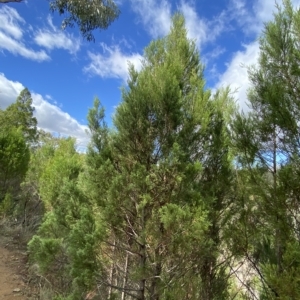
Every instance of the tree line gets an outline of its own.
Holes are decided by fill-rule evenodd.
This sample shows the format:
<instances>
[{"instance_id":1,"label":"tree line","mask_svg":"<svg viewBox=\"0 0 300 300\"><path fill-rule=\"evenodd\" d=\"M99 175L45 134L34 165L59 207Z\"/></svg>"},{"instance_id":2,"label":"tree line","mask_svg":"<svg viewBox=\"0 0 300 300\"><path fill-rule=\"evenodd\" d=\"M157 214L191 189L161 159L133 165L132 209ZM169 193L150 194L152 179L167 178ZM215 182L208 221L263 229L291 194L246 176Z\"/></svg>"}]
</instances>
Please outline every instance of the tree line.
<instances>
[{"instance_id":1,"label":"tree line","mask_svg":"<svg viewBox=\"0 0 300 300\"><path fill-rule=\"evenodd\" d=\"M109 128L105 121L105 111L99 99L95 99L87 117L91 139L86 153L77 153L75 140L71 138L56 138L37 129L30 93L27 89L23 90L15 103L0 112L0 199L2 215L18 216L24 226L34 233L28 244L30 259L53 288L53 299L96 299L144 300L193 299L209 300L234 299L300 299L300 217L299 213L300 181L300 127L299 83L300 75L300 12L286 0L266 25L260 39L260 56L258 65L249 68L250 89L248 95L250 112L245 114L238 109L229 87L212 92L206 85L203 65L194 42L188 39L183 16L179 13L173 16L170 32L167 36L153 41L145 49L140 72L130 65L128 83L122 90L122 100L113 118L113 126Z\"/></svg>"}]
</instances>

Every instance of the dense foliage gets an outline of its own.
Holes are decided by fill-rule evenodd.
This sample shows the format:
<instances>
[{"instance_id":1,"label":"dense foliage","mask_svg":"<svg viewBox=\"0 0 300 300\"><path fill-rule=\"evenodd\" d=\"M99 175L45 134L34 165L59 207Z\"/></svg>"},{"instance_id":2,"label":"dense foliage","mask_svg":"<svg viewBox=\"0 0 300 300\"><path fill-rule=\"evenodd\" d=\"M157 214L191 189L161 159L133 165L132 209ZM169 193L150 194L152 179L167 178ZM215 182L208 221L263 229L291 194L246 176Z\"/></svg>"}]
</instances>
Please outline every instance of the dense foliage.
<instances>
[{"instance_id":1,"label":"dense foliage","mask_svg":"<svg viewBox=\"0 0 300 300\"><path fill-rule=\"evenodd\" d=\"M32 100L29 91L25 88L20 94L17 99L16 102L7 107L4 111L0 109L0 178L0 205L3 200L10 198L9 194L17 195L21 182L24 178L28 167L30 156L29 147L36 141L37 135L37 120L33 115L34 109L32 106Z\"/></svg>"},{"instance_id":2,"label":"dense foliage","mask_svg":"<svg viewBox=\"0 0 300 300\"><path fill-rule=\"evenodd\" d=\"M73 138L56 138L37 129L30 93L25 88L15 103L0 113L0 214L17 214L24 228L34 233L28 245L31 262L52 287L52 299L104 299L137 300L199 299L204 300L241 299L300 299L300 245L299 195L300 189L299 156L300 108L299 104L300 12L292 7L290 1L284 0L271 22L267 23L260 39L260 57L258 66L249 68L249 77L252 85L248 95L250 112L246 114L237 111L229 87L212 92L206 87L203 66L194 42L188 39L183 16L175 13L169 34L165 37L151 42L145 50L140 72L130 65L128 83L122 90L122 100L116 110L111 129L105 123L105 111L97 97L87 116L91 141L85 154L78 153Z\"/></svg>"},{"instance_id":3,"label":"dense foliage","mask_svg":"<svg viewBox=\"0 0 300 300\"><path fill-rule=\"evenodd\" d=\"M146 48L142 69L139 73L131 66L128 87L123 89L123 100L117 109L114 121L116 131L110 132L103 123L103 112L97 100L89 115L92 134L92 145L87 154L90 188L93 192L93 201L99 210L101 219L107 231L102 250L109 254L109 260L105 265L106 272L98 279L108 287L107 297L118 296L137 299L174 299L175 297L197 299L202 295L203 299L224 299L227 294L228 277L226 257L221 257L221 241L220 214L225 211L230 202L229 194L232 166L229 154L227 122L233 105L228 90L219 91L214 95L204 88L203 69L194 43L188 40L182 15L175 15L170 33L167 37L153 42Z\"/></svg>"}]
</instances>

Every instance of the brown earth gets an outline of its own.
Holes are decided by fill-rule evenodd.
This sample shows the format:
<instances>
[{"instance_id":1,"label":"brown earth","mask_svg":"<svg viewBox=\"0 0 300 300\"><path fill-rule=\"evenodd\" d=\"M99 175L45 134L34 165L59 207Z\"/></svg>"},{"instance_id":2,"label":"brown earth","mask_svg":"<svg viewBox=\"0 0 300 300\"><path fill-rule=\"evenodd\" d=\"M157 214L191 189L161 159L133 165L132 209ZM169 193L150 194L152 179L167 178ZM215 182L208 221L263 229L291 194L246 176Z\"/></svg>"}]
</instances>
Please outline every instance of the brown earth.
<instances>
[{"instance_id":1,"label":"brown earth","mask_svg":"<svg viewBox=\"0 0 300 300\"><path fill-rule=\"evenodd\" d=\"M39 299L37 294L33 285L29 284L30 282L30 277L28 274L28 266L27 261L28 257L26 250L26 245L22 245L15 237L10 237L1 234L1 228L0 230L0 300L14 300L18 299L20 300Z\"/></svg>"},{"instance_id":2,"label":"brown earth","mask_svg":"<svg viewBox=\"0 0 300 300\"><path fill-rule=\"evenodd\" d=\"M17 254L13 252L15 251L10 251L4 247L0 245L0 299L13 300L19 299L22 300L28 299L24 295L25 284L21 274L20 273L20 267L22 267L22 263L20 263L20 259L23 259Z\"/></svg>"}]
</instances>

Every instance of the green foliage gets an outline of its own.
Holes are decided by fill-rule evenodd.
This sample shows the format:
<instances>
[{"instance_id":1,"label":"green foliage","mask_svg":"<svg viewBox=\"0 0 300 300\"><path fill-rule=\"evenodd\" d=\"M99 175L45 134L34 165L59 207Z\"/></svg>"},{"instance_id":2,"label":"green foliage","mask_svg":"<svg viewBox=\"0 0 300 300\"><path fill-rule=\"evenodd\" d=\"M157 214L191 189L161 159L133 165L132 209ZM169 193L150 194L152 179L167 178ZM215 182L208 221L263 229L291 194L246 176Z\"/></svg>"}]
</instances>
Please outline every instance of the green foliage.
<instances>
[{"instance_id":1,"label":"green foliage","mask_svg":"<svg viewBox=\"0 0 300 300\"><path fill-rule=\"evenodd\" d=\"M27 170L30 157L30 153L20 129L13 128L9 130L0 130L0 203L3 200L9 188L13 189L18 186L25 175Z\"/></svg>"},{"instance_id":2,"label":"green foliage","mask_svg":"<svg viewBox=\"0 0 300 300\"><path fill-rule=\"evenodd\" d=\"M32 106L32 101L31 96L28 90L24 89L17 98L16 102L12 104L5 110L0 110L0 203L2 202L9 189L9 191L12 197L12 202L14 202L20 189L20 183L24 178L27 171L30 158L30 152L29 147L36 139L36 128L37 122L33 115L34 108Z\"/></svg>"},{"instance_id":3,"label":"green foliage","mask_svg":"<svg viewBox=\"0 0 300 300\"><path fill-rule=\"evenodd\" d=\"M1 215L11 212L11 210L13 206L13 202L12 195L8 192L7 191L4 197L4 198L0 204L0 215Z\"/></svg>"},{"instance_id":4,"label":"green foliage","mask_svg":"<svg viewBox=\"0 0 300 300\"><path fill-rule=\"evenodd\" d=\"M39 186L40 194L47 211L36 235L28 244L32 260L37 262L42 272L55 284L59 285L62 295L69 295L71 300L80 298L82 293L93 287L95 283L95 273L99 271L99 266L96 259L96 254L97 246L101 236L99 229L95 223L93 212L88 200L81 191L78 184L78 177L82 168L80 155L75 150L75 141L71 139L60 139L53 153L46 162L40 178ZM52 273L56 274L55 279L51 275ZM50 149L46 147L44 151Z\"/></svg>"},{"instance_id":5,"label":"green foliage","mask_svg":"<svg viewBox=\"0 0 300 300\"><path fill-rule=\"evenodd\" d=\"M109 129L105 121L104 109L97 97L87 116L91 141L86 154L80 155L76 152L74 139L56 139L44 133L39 133L39 141L33 147L37 134L30 93L25 89L14 104L4 111L0 111L0 174L2 211L10 210L14 197L8 186L26 176L22 186L27 196L33 195L44 203L45 215L37 232L28 245L31 258L50 282L56 286L59 293L55 299L81 299L97 290L103 299L151 299L155 300L180 299L224 300L229 299L300 299L299 194L300 190L300 152L299 61L300 11L293 8L289 0L284 0L271 22L267 23L260 39L261 52L258 66L249 68L249 76L252 86L248 95L251 111L247 114L237 113L228 87L212 93L206 86L203 73L204 69L194 42L188 39L183 16L179 14L174 15L170 32L166 37L153 41L145 50L140 72L130 65L128 85L122 88L122 100L114 116L114 129ZM78 23L85 39L93 39L91 31L96 28L106 28L119 13L113 2L95 1L83 6L83 1L52 1L52 11L69 12L63 27ZM104 19L98 18L103 9L107 11ZM30 165L29 160L29 144L32 150Z\"/></svg>"},{"instance_id":6,"label":"green foliage","mask_svg":"<svg viewBox=\"0 0 300 300\"><path fill-rule=\"evenodd\" d=\"M266 280L271 288L271 293L268 291L262 291L262 298L269 296L278 298L283 300L294 299L298 299L300 296L300 287L299 283L300 277L299 278L300 249L298 243L293 242L292 244L290 243L287 244L285 253L283 256L283 260L282 265L287 266L279 275L278 272L276 263L268 263L263 266L263 270Z\"/></svg>"},{"instance_id":7,"label":"green foliage","mask_svg":"<svg viewBox=\"0 0 300 300\"><path fill-rule=\"evenodd\" d=\"M50 159L53 158L55 151L59 144L60 139L52 136L50 133L46 133L39 129L38 134L38 139L35 145L30 148L31 153L27 173L21 185L21 192L19 196L19 200L18 205L15 209L14 213L16 217L21 220L25 230L31 232L35 232L37 228L41 223L45 210L44 204L41 198L40 186L41 184L42 175Z\"/></svg>"},{"instance_id":8,"label":"green foliage","mask_svg":"<svg viewBox=\"0 0 300 300\"><path fill-rule=\"evenodd\" d=\"M39 266L42 272L45 272L54 261L56 256L58 256L59 252L62 250L61 247L61 242L59 239L47 238L49 239L43 238L43 239L38 236L34 236L30 242L29 245L29 250L33 253L31 258L35 261L39 262Z\"/></svg>"},{"instance_id":9,"label":"green foliage","mask_svg":"<svg viewBox=\"0 0 300 300\"><path fill-rule=\"evenodd\" d=\"M91 145L87 154L87 170L84 189L96 205L99 216L107 229L106 242L102 247L104 253L112 253L109 260L104 262L104 271L100 280L108 282L107 299L114 294L118 299L125 296L140 299L184 299L188 296L192 299L224 299L228 296L228 275L225 262L220 263L220 243L222 214L230 201L229 194L231 183L232 156L229 149L229 140L228 123L234 109L229 89L220 90L214 96L205 87L202 65L194 42L188 40L183 17L179 14L175 14L169 36L162 39L154 41L146 48L141 71L137 72L132 65L129 69L130 76L127 87L122 90L123 100L117 109L114 119L115 131L109 131L103 121L104 116L103 109L96 98L88 117L90 130L92 135Z\"/></svg>"},{"instance_id":10,"label":"green foliage","mask_svg":"<svg viewBox=\"0 0 300 300\"><path fill-rule=\"evenodd\" d=\"M53 157L48 160L41 176L40 192L46 205L50 208L55 206L57 202L60 205L59 197L64 187L69 181L76 180L79 174L81 167L81 163L77 153L74 145L75 141L71 139L61 139L58 147L55 151Z\"/></svg>"},{"instance_id":11,"label":"green foliage","mask_svg":"<svg viewBox=\"0 0 300 300\"><path fill-rule=\"evenodd\" d=\"M24 190L27 191L33 195L40 195L39 187L42 175L50 159L52 159L59 144L60 140L54 137L50 134L44 132L40 130L38 133L38 141L36 147L31 148L31 157L27 174L25 179L22 185Z\"/></svg>"},{"instance_id":12,"label":"green foliage","mask_svg":"<svg viewBox=\"0 0 300 300\"><path fill-rule=\"evenodd\" d=\"M260 56L258 68L249 68L249 76L252 86L248 96L252 111L247 115L238 115L234 125L234 141L238 154L238 161L244 170L238 173L239 205L240 212L236 215L240 222L242 230L235 233L238 238L239 254L243 253L256 271L260 281L261 299L299 299L299 280L297 275L299 271L298 260L299 227L298 229L299 203L298 195L299 183L298 169L299 163L299 119L300 115L299 104L299 46L299 29L300 11L292 8L291 1L285 0L282 7L277 4L277 11L273 20L266 24L265 29L260 40Z\"/></svg>"},{"instance_id":13,"label":"green foliage","mask_svg":"<svg viewBox=\"0 0 300 300\"><path fill-rule=\"evenodd\" d=\"M37 119L33 116L34 112L34 108L32 105L32 100L31 95L27 88L24 88L21 92L14 103L7 107L6 111L0 111L0 125L3 130L10 129L12 127L19 128L23 134L25 139L27 143L32 143L36 142L37 138Z\"/></svg>"},{"instance_id":14,"label":"green foliage","mask_svg":"<svg viewBox=\"0 0 300 300\"><path fill-rule=\"evenodd\" d=\"M92 31L96 29L107 29L110 24L119 16L119 10L114 1L110 0L91 0L87 2L82 0L54 0L50 2L50 8L52 12L57 12L61 15L67 14L63 21L62 26L63 29L67 27L74 27L75 24L78 25L80 31L83 37L89 41L94 41L94 37Z\"/></svg>"},{"instance_id":15,"label":"green foliage","mask_svg":"<svg viewBox=\"0 0 300 300\"><path fill-rule=\"evenodd\" d=\"M114 116L114 129L109 129L105 121L104 109L97 98L89 111L88 120L91 142L85 156L77 153L72 139L57 139L40 132L39 141L32 149L32 157L23 187L43 201L45 212L42 223L29 245L30 256L50 282L56 286L59 293L55 299L80 299L97 289L102 299L151 299L155 300L180 299L224 300L229 299L300 299L299 197L300 187L300 152L299 59L300 11L293 8L290 1L285 0L271 22L267 23L260 40L261 53L258 67L248 69L252 86L248 95L252 111L247 114L237 113L228 87L212 93L206 86L203 73L204 69L194 42L188 39L183 16L177 13L173 18L170 32L166 37L153 41L145 50L140 72L130 65L127 86L122 88L122 100ZM1 129L0 144L0 163L4 165L10 162L18 175L26 173L29 158L19 165L21 154L27 153L26 143L33 142L36 136L30 92L24 90L14 105L5 111L0 111ZM101 2L93 2L83 8L80 0L69 6L70 1L52 1L52 9L64 13L67 9L72 15L66 19L65 26L79 22L84 37L92 39L91 31L98 26L108 26L118 12L112 2L106 2L109 8L106 21L93 19L100 12L94 8ZM12 194L3 192L3 207L10 206ZM93 9L93 18L88 17L89 9Z\"/></svg>"}]
</instances>

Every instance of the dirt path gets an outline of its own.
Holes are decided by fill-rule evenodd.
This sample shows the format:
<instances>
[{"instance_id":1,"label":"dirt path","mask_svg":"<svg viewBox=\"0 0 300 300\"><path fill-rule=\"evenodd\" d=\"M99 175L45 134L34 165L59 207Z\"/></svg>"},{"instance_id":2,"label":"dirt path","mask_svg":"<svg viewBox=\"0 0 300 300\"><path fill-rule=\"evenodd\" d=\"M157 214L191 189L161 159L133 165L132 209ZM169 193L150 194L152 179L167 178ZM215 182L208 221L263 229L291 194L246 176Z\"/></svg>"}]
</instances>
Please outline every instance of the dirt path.
<instances>
[{"instance_id":1,"label":"dirt path","mask_svg":"<svg viewBox=\"0 0 300 300\"><path fill-rule=\"evenodd\" d=\"M16 251L10 251L0 244L0 299L10 300L14 300L18 299L23 300L29 299L23 295L26 287L22 277L22 268L24 267L24 263L22 260L22 254Z\"/></svg>"}]
</instances>

